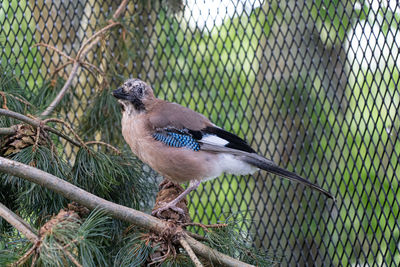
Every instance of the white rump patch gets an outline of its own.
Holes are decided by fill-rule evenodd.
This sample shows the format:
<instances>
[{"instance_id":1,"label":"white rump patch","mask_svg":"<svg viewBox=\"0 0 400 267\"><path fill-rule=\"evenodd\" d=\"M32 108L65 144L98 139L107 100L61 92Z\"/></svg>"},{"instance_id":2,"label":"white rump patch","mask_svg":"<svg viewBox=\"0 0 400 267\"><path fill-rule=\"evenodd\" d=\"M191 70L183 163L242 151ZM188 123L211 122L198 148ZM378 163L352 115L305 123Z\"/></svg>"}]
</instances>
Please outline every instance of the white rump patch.
<instances>
[{"instance_id":1,"label":"white rump patch","mask_svg":"<svg viewBox=\"0 0 400 267\"><path fill-rule=\"evenodd\" d=\"M220 153L222 154L218 154L217 159L214 163L215 163L213 171L205 180L209 180L217 177L224 173L231 174L244 175L251 174L260 169L256 167L240 160L234 155L226 153Z\"/></svg>"}]
</instances>

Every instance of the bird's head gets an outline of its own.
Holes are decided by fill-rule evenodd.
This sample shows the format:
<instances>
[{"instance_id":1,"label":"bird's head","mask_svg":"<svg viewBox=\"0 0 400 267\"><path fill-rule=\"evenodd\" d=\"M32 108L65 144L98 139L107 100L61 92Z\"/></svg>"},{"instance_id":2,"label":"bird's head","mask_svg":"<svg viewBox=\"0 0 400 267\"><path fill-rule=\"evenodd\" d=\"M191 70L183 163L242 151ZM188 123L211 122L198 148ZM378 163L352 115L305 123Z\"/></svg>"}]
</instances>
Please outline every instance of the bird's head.
<instances>
[{"instance_id":1,"label":"bird's head","mask_svg":"<svg viewBox=\"0 0 400 267\"><path fill-rule=\"evenodd\" d=\"M112 92L113 96L117 98L123 109L123 111L135 111L135 113L147 110L146 109L146 104L147 104L154 99L153 91L151 87L140 79L129 79L124 82L122 86Z\"/></svg>"}]
</instances>

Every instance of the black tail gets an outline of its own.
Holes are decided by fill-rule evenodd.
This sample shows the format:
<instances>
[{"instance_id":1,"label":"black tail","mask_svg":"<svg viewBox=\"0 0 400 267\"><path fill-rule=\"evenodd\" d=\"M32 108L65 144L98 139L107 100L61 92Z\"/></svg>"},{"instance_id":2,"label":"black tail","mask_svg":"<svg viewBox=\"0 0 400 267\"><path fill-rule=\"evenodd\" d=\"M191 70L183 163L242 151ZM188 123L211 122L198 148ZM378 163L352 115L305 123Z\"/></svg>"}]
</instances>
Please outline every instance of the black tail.
<instances>
[{"instance_id":1,"label":"black tail","mask_svg":"<svg viewBox=\"0 0 400 267\"><path fill-rule=\"evenodd\" d=\"M298 175L285 169L281 168L271 161L260 156L254 153L253 153L249 155L251 156L246 156L242 157L242 160L261 169L265 170L269 172L289 179L295 181L299 182L305 185L326 195L326 196L335 200L335 199L332 194L318 186L312 183Z\"/></svg>"}]
</instances>

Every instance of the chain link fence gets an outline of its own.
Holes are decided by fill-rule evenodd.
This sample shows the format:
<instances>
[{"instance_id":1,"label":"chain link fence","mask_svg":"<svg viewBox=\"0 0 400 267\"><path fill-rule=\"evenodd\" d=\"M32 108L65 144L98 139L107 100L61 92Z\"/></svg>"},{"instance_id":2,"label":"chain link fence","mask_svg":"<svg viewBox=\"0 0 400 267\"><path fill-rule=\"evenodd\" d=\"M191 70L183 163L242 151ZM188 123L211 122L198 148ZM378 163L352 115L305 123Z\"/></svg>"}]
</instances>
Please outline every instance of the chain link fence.
<instances>
[{"instance_id":1,"label":"chain link fence","mask_svg":"<svg viewBox=\"0 0 400 267\"><path fill-rule=\"evenodd\" d=\"M110 33L86 58L110 77L110 88L118 86L124 78L138 77L152 85L157 96L192 108L208 116L218 125L246 139L257 152L329 190L337 199L336 204L319 194L301 186L262 172L249 177L227 176L206 183L191 195L190 210L193 220L205 223L217 222L220 218L239 214L245 219L239 226L248 231L255 244L278 258L283 265L314 266L398 266L400 262L399 194L400 118L399 113L400 95L399 88L400 7L396 1L264 1L252 0L246 1L170 0L166 1L131 1L121 23L126 27ZM36 47L37 42L51 45L74 57L83 42L103 26L118 6L120 1L3 0L0 5L0 62L12 67L22 82L34 91L46 81L65 76L70 69L62 67L68 60L55 51ZM76 79L69 97L73 103L65 113L68 121L77 127L90 104L94 94L103 84L82 70ZM66 146L65 157L72 158L75 152Z\"/></svg>"}]
</instances>

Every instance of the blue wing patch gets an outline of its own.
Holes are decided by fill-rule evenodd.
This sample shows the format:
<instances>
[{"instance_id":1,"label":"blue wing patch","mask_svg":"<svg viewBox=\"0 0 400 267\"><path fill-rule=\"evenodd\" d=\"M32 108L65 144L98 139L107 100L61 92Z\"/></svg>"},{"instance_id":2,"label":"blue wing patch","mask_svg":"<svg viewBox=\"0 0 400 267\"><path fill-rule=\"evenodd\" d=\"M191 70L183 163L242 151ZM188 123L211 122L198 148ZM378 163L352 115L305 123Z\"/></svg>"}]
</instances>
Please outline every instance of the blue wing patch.
<instances>
[{"instance_id":1,"label":"blue wing patch","mask_svg":"<svg viewBox=\"0 0 400 267\"><path fill-rule=\"evenodd\" d=\"M174 147L181 148L179 147L184 147L194 151L198 151L200 150L200 146L196 139L195 139L190 135L181 131L176 130L172 132L170 131L157 132L153 134L154 139L158 141L160 141L169 146Z\"/></svg>"}]
</instances>

